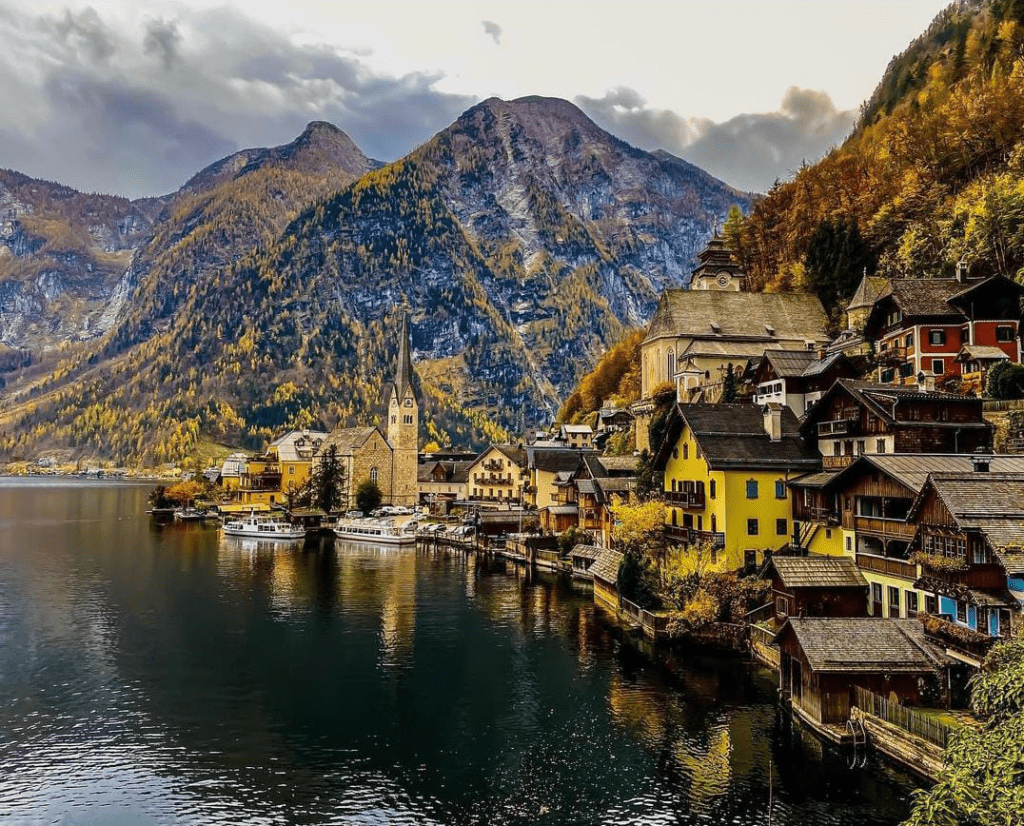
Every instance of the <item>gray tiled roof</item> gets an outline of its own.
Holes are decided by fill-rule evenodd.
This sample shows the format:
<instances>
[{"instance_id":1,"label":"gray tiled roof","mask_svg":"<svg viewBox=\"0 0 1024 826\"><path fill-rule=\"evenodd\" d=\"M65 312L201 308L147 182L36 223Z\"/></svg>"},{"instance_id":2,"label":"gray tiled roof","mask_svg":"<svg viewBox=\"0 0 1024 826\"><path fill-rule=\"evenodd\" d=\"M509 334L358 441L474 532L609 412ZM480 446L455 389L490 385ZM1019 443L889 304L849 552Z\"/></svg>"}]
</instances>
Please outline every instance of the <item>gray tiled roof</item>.
<instances>
[{"instance_id":1,"label":"gray tiled roof","mask_svg":"<svg viewBox=\"0 0 1024 826\"><path fill-rule=\"evenodd\" d=\"M865 275L862 279L855 293L847 305L847 310L864 308L872 306L883 288L887 285L888 279L880 276L869 276Z\"/></svg>"},{"instance_id":2,"label":"gray tiled roof","mask_svg":"<svg viewBox=\"0 0 1024 826\"><path fill-rule=\"evenodd\" d=\"M973 472L974 457L968 454L869 454L861 457L847 469L835 474L836 479L844 478L854 473L866 463L871 465L898 481L914 492L918 492L923 488L929 474L943 473L966 474ZM994 473L1024 473L1024 455L1000 455L991 456L990 470Z\"/></svg>"},{"instance_id":3,"label":"gray tiled roof","mask_svg":"<svg viewBox=\"0 0 1024 826\"><path fill-rule=\"evenodd\" d=\"M610 473L635 471L639 463L639 456L600 456L600 464Z\"/></svg>"},{"instance_id":4,"label":"gray tiled roof","mask_svg":"<svg viewBox=\"0 0 1024 826\"><path fill-rule=\"evenodd\" d=\"M967 359L985 361L993 360L998 361L1005 360L1009 360L1009 356L999 347L992 345L964 344L957 356L959 361L963 355Z\"/></svg>"},{"instance_id":5,"label":"gray tiled roof","mask_svg":"<svg viewBox=\"0 0 1024 826\"><path fill-rule=\"evenodd\" d=\"M595 578L613 584L617 584L618 570L623 554L618 551L606 548L601 550L590 569Z\"/></svg>"},{"instance_id":6,"label":"gray tiled roof","mask_svg":"<svg viewBox=\"0 0 1024 826\"><path fill-rule=\"evenodd\" d=\"M321 454L331 446L335 446L339 455L350 455L364 444L378 428L372 427L355 427L351 428L335 428L321 445Z\"/></svg>"},{"instance_id":7,"label":"gray tiled roof","mask_svg":"<svg viewBox=\"0 0 1024 826\"><path fill-rule=\"evenodd\" d=\"M554 449L542 447L529 446L525 448L529 466L537 469L555 473L575 471L579 465L583 451L576 449Z\"/></svg>"},{"instance_id":8,"label":"gray tiled roof","mask_svg":"<svg viewBox=\"0 0 1024 826\"><path fill-rule=\"evenodd\" d=\"M645 342L661 337L695 336L708 337L716 334L711 325L716 324L722 336L755 336L764 340L781 339L828 340L824 333L826 317L820 301L815 295L790 293L761 293L671 289L665 290L650 324ZM765 327L774 329L773 337Z\"/></svg>"},{"instance_id":9,"label":"gray tiled roof","mask_svg":"<svg viewBox=\"0 0 1024 826\"><path fill-rule=\"evenodd\" d=\"M889 296L893 297L905 316L962 316L961 311L947 302L951 297L962 290L964 285L953 278L900 278L890 280L879 294L879 299Z\"/></svg>"},{"instance_id":10,"label":"gray tiled roof","mask_svg":"<svg viewBox=\"0 0 1024 826\"><path fill-rule=\"evenodd\" d=\"M816 352L805 350L773 350L765 350L763 356L772 366L776 375L780 378L795 377L802 376L807 368L818 359Z\"/></svg>"},{"instance_id":11,"label":"gray tiled roof","mask_svg":"<svg viewBox=\"0 0 1024 826\"><path fill-rule=\"evenodd\" d=\"M818 556L774 556L765 567L773 568L777 571L783 585L788 588L861 588L866 590L869 585L852 558L848 557Z\"/></svg>"},{"instance_id":12,"label":"gray tiled roof","mask_svg":"<svg viewBox=\"0 0 1024 826\"><path fill-rule=\"evenodd\" d=\"M570 556L574 558L580 558L596 560L597 558L605 549L599 546L581 544L577 544L571 551Z\"/></svg>"},{"instance_id":13,"label":"gray tiled roof","mask_svg":"<svg viewBox=\"0 0 1024 826\"><path fill-rule=\"evenodd\" d=\"M788 633L794 633L812 669L817 672L920 673L933 671L937 664L947 662L944 653L925 638L922 625L917 619L884 619L872 617L850 618L828 618L790 618L776 637L777 641L784 639Z\"/></svg>"},{"instance_id":14,"label":"gray tiled roof","mask_svg":"<svg viewBox=\"0 0 1024 826\"><path fill-rule=\"evenodd\" d=\"M310 460L314 452L318 451L323 441L329 434L320 431L298 430L293 430L273 441L270 446L277 448L278 457L281 462Z\"/></svg>"}]
</instances>

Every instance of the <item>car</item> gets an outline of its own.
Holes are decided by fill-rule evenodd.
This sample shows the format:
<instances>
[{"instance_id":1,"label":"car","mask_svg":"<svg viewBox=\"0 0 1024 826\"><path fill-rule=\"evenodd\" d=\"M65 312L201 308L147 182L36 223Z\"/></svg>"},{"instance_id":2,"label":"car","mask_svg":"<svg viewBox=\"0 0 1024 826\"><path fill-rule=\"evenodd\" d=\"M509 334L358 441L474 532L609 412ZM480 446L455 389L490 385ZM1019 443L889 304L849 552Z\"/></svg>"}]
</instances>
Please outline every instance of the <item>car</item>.
<instances>
[{"instance_id":1,"label":"car","mask_svg":"<svg viewBox=\"0 0 1024 826\"><path fill-rule=\"evenodd\" d=\"M345 513L346 518L362 518L365 516L361 510L350 510Z\"/></svg>"},{"instance_id":2,"label":"car","mask_svg":"<svg viewBox=\"0 0 1024 826\"><path fill-rule=\"evenodd\" d=\"M408 515L413 513L412 509L402 506L395 506L390 509L392 515Z\"/></svg>"}]
</instances>

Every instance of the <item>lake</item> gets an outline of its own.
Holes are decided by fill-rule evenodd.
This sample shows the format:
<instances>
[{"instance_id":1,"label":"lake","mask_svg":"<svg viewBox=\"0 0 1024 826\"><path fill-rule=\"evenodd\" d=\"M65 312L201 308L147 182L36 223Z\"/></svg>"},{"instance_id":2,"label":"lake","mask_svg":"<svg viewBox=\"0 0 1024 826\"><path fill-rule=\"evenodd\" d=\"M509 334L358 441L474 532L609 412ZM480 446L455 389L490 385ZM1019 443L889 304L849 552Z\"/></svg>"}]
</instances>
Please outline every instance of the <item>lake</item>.
<instances>
[{"instance_id":1,"label":"lake","mask_svg":"<svg viewBox=\"0 0 1024 826\"><path fill-rule=\"evenodd\" d=\"M736 657L689 654L647 656L638 643L613 628L587 588L562 578L529 574L473 555L318 542L310 546L223 537L214 525L156 525L144 514L148 486L0 479L0 823L11 824L605 824L898 824L907 814L914 780L878 758L860 765L792 729L776 710L776 688L770 673Z\"/></svg>"}]
</instances>

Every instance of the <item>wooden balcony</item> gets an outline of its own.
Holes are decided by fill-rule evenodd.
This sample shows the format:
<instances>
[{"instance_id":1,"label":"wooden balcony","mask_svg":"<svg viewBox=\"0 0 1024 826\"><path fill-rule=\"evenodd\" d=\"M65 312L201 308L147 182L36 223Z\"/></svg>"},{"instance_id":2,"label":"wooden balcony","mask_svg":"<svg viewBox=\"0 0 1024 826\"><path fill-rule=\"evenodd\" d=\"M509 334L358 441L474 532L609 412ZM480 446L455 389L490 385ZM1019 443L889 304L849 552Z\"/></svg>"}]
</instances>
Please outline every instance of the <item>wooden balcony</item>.
<instances>
[{"instance_id":1,"label":"wooden balcony","mask_svg":"<svg viewBox=\"0 0 1024 826\"><path fill-rule=\"evenodd\" d=\"M957 585L972 589L985 590L1005 590L1007 586L1007 576L1003 567L998 564L973 564L965 571L959 572L937 571L930 569L925 564L922 569L933 579L948 583L952 585Z\"/></svg>"},{"instance_id":2,"label":"wooden balcony","mask_svg":"<svg viewBox=\"0 0 1024 826\"><path fill-rule=\"evenodd\" d=\"M705 507L705 493L702 491L667 491L664 493L665 501L669 504L685 508L702 509Z\"/></svg>"},{"instance_id":3,"label":"wooden balcony","mask_svg":"<svg viewBox=\"0 0 1024 826\"><path fill-rule=\"evenodd\" d=\"M952 621L944 615L923 615L922 620L926 636L947 647L979 661L983 659L990 649L999 639L957 624Z\"/></svg>"},{"instance_id":4,"label":"wooden balcony","mask_svg":"<svg viewBox=\"0 0 1024 826\"><path fill-rule=\"evenodd\" d=\"M826 455L822 457L824 470L838 470L846 468L857 458L851 455L839 456L830 456Z\"/></svg>"},{"instance_id":5,"label":"wooden balcony","mask_svg":"<svg viewBox=\"0 0 1024 826\"><path fill-rule=\"evenodd\" d=\"M794 507L794 520L801 522L813 522L836 527L839 523L839 517L837 512L834 508L830 508L813 506L804 506L798 503Z\"/></svg>"},{"instance_id":6,"label":"wooden balcony","mask_svg":"<svg viewBox=\"0 0 1024 826\"><path fill-rule=\"evenodd\" d=\"M818 436L822 438L837 436L850 436L860 434L860 424L859 419L851 417L820 422L817 427Z\"/></svg>"},{"instance_id":7,"label":"wooden balcony","mask_svg":"<svg viewBox=\"0 0 1024 826\"><path fill-rule=\"evenodd\" d=\"M856 553L856 564L863 570L871 571L911 581L916 581L918 574L917 564L907 561L894 558Z\"/></svg>"},{"instance_id":8,"label":"wooden balcony","mask_svg":"<svg viewBox=\"0 0 1024 826\"><path fill-rule=\"evenodd\" d=\"M855 531L869 533L873 535L902 539L909 541L913 538L916 526L909 524L904 519L890 519L878 517L870 517L855 515L852 520Z\"/></svg>"},{"instance_id":9,"label":"wooden balcony","mask_svg":"<svg viewBox=\"0 0 1024 826\"><path fill-rule=\"evenodd\" d=\"M709 543L716 549L724 548L725 542L725 534L721 532L702 531L678 526L666 526L666 534L670 540L679 544L694 545Z\"/></svg>"}]
</instances>

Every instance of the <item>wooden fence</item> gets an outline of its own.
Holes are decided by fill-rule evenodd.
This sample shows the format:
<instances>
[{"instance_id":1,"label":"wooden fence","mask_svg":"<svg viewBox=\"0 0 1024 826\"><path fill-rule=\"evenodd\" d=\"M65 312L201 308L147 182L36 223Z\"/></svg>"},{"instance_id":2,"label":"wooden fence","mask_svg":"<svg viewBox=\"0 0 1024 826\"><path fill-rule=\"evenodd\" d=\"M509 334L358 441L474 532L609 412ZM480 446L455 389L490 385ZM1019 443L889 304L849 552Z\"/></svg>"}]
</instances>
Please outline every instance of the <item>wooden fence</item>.
<instances>
[{"instance_id":1,"label":"wooden fence","mask_svg":"<svg viewBox=\"0 0 1024 826\"><path fill-rule=\"evenodd\" d=\"M885 698L861 687L853 686L855 705L863 711L944 749L952 731L951 727L917 711L891 702Z\"/></svg>"},{"instance_id":2,"label":"wooden fence","mask_svg":"<svg viewBox=\"0 0 1024 826\"><path fill-rule=\"evenodd\" d=\"M776 633L757 625L749 625L749 631L751 644L757 643L767 648L771 647Z\"/></svg>"}]
</instances>

